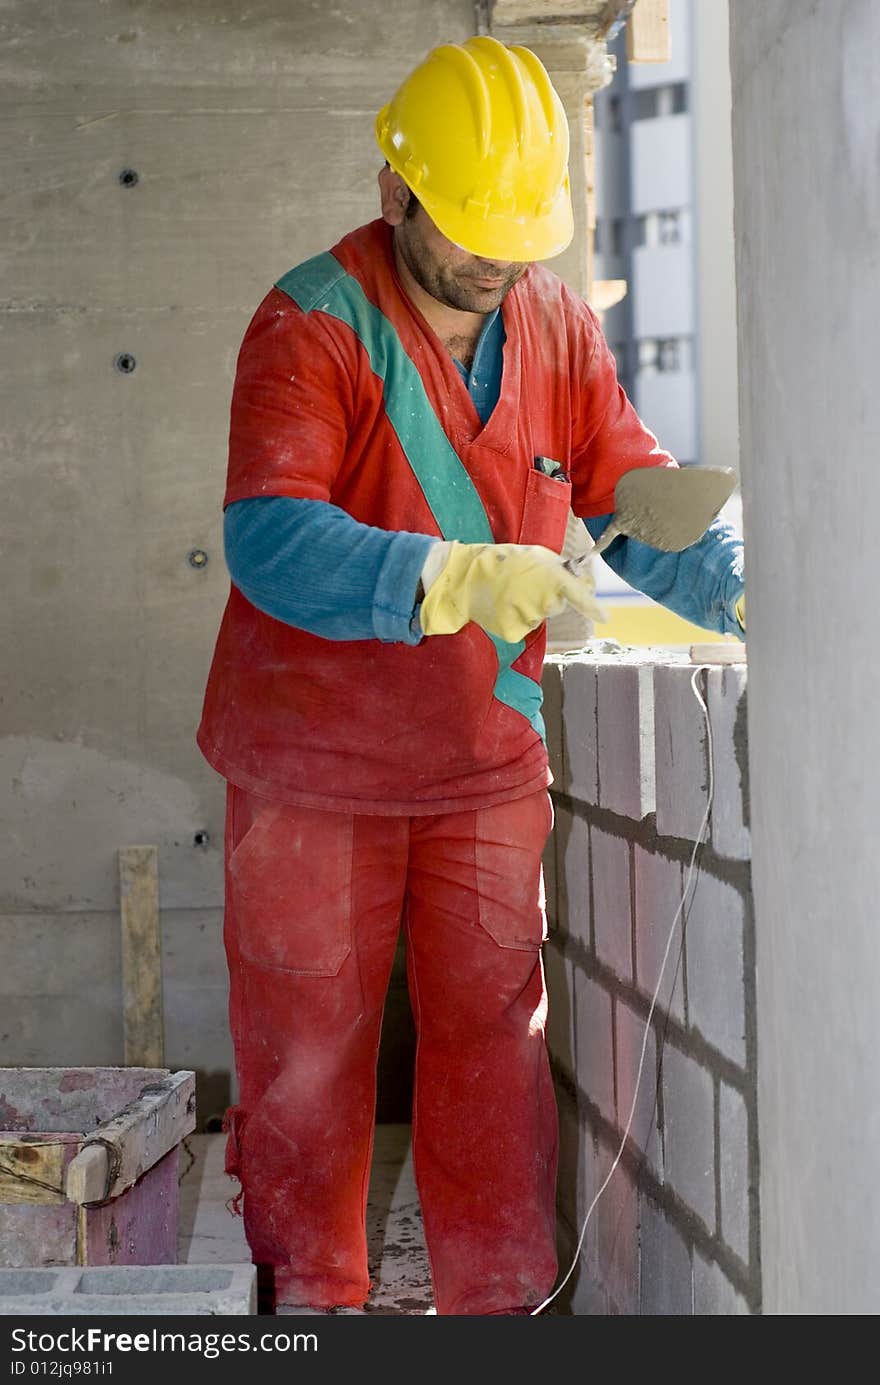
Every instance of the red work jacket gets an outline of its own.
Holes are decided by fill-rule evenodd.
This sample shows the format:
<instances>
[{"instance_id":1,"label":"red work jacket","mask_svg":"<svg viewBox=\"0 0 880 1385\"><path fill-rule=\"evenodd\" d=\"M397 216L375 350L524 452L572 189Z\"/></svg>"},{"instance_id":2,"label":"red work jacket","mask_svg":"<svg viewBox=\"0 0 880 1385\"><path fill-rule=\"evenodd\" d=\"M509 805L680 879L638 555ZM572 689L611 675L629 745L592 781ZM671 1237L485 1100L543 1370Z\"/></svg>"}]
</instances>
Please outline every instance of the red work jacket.
<instances>
[{"instance_id":1,"label":"red work jacket","mask_svg":"<svg viewBox=\"0 0 880 1385\"><path fill-rule=\"evenodd\" d=\"M476 530L456 529L455 496L464 486L496 542L538 543L561 550L569 507L584 518L611 512L616 479L634 466L671 463L618 386L614 361L591 310L545 267L532 265L503 301L505 341L500 399L484 427L451 356L407 296L395 271L390 227L378 220L346 236L331 252L293 270L265 298L249 325L240 352L232 401L227 504L246 497L286 495L330 502L369 525L468 540ZM462 811L528 795L550 780L539 717L503 699L497 645L476 625L413 645L372 640L333 641L310 634L261 613L233 585L219 633L197 740L208 761L233 784L269 798L343 811L410 814ZM545 640L543 627L507 652L512 682L537 702ZM534 465L539 456L560 462L567 480L547 476ZM418 472L426 463L434 475L431 504ZM444 529L442 512L447 496L454 505Z\"/></svg>"}]
</instances>

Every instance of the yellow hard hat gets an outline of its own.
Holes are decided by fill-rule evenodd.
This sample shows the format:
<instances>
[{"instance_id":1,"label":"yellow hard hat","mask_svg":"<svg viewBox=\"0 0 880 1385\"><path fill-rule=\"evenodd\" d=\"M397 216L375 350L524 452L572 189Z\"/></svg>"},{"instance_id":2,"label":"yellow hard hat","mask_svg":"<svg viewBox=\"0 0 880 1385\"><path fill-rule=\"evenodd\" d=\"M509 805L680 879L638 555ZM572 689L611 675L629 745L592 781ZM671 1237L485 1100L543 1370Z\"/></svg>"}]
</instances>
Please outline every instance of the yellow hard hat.
<instances>
[{"instance_id":1,"label":"yellow hard hat","mask_svg":"<svg viewBox=\"0 0 880 1385\"><path fill-rule=\"evenodd\" d=\"M471 253L492 260L523 262L548 258L564 250L574 234L568 171L569 131L563 106L540 59L526 47L508 46L489 36L472 38L462 45L448 44L435 48L407 78L376 119L376 135L380 149L393 170L402 177L444 236Z\"/></svg>"}]
</instances>

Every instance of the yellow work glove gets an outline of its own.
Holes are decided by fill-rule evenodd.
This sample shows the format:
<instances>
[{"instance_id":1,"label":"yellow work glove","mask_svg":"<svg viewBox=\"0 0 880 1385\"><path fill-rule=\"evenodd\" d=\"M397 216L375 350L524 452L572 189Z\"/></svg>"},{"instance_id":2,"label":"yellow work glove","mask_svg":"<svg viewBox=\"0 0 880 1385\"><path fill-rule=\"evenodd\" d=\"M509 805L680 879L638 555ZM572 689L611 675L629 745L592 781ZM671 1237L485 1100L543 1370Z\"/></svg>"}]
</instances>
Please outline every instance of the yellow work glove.
<instances>
[{"instance_id":1,"label":"yellow work glove","mask_svg":"<svg viewBox=\"0 0 880 1385\"><path fill-rule=\"evenodd\" d=\"M594 598L591 576L577 577L567 570L560 555L543 546L510 544L467 544L455 542L435 545L421 574L426 593L421 608L421 626L426 635L455 633L472 620L488 632L514 644L550 617L560 613L568 603L592 620L605 620L605 614Z\"/></svg>"},{"instance_id":2,"label":"yellow work glove","mask_svg":"<svg viewBox=\"0 0 880 1385\"><path fill-rule=\"evenodd\" d=\"M743 593L736 602L734 608L737 619L741 628L745 633L745 597Z\"/></svg>"}]
</instances>

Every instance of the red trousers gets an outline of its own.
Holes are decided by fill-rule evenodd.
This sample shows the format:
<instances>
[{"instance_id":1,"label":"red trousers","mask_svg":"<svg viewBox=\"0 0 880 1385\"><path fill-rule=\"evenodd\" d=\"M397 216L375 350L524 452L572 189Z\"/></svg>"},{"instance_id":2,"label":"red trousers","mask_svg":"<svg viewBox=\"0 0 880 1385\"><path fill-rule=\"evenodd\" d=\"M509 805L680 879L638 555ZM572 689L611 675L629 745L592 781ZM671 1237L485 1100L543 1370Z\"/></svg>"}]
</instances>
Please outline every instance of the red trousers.
<instances>
[{"instance_id":1,"label":"red trousers","mask_svg":"<svg viewBox=\"0 0 880 1385\"><path fill-rule=\"evenodd\" d=\"M478 811L410 818L351 815L270 803L230 786L228 798L225 940L231 980L230 1013L240 1091L239 1104L228 1113L227 1169L241 1180L247 1238L256 1264L274 1267L277 1301L319 1307L363 1304L369 1292L365 1215L374 1126L377 1056L383 1007L401 922L406 930L408 982L418 1039L413 1120L413 1156L438 1314L486 1314L539 1303L554 1285L557 1115L544 1038L546 998L540 949L544 930L539 859L553 820L546 792Z\"/></svg>"}]
</instances>

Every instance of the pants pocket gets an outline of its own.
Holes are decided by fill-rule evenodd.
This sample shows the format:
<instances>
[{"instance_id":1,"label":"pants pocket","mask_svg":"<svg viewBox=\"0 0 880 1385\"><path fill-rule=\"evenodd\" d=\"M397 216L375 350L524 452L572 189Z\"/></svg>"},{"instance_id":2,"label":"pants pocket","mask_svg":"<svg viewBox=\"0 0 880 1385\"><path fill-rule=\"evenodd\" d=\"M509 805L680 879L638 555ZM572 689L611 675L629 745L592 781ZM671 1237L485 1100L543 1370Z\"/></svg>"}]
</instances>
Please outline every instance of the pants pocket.
<instances>
[{"instance_id":1,"label":"pants pocket","mask_svg":"<svg viewBox=\"0 0 880 1385\"><path fill-rule=\"evenodd\" d=\"M543 903L541 856L552 826L552 809L548 793L542 790L525 798L476 811L475 861L480 924L500 947L537 952L546 937L546 919Z\"/></svg>"},{"instance_id":2,"label":"pants pocket","mask_svg":"<svg viewBox=\"0 0 880 1385\"><path fill-rule=\"evenodd\" d=\"M341 813L325 813L291 805L267 804L252 821L241 840L233 847L227 863L227 888L236 925L238 949L241 957L258 966L300 975L335 976L352 948L352 879L353 816Z\"/></svg>"}]
</instances>

